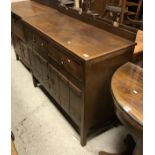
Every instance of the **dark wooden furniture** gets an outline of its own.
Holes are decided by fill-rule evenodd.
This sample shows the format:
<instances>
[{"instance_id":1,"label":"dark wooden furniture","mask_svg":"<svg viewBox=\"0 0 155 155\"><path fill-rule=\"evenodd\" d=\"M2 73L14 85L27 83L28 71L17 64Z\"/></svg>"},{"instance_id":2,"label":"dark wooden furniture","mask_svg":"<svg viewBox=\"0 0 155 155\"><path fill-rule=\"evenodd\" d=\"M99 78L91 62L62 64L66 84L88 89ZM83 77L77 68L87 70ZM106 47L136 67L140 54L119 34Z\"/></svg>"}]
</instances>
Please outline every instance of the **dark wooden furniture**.
<instances>
[{"instance_id":1,"label":"dark wooden furniture","mask_svg":"<svg viewBox=\"0 0 155 155\"><path fill-rule=\"evenodd\" d=\"M43 4L32 1L22 1L24 2L12 3L12 40L18 60L19 59L29 68L32 73L33 80L35 87L39 83L43 86L52 97L60 108L69 116L81 137L81 145L85 146L87 137L102 128L107 129L116 118L113 107L113 103L110 91L110 82L112 74L119 66L132 59L135 44L133 41L135 37L135 33L125 30L114 28L106 23L98 21L94 21L91 19L78 14L70 15L70 10L66 10L62 8L54 8L43 5ZM80 21L83 16L84 21ZM132 38L130 40L126 38Z\"/></svg>"},{"instance_id":2,"label":"dark wooden furniture","mask_svg":"<svg viewBox=\"0 0 155 155\"><path fill-rule=\"evenodd\" d=\"M111 85L112 93L116 109L116 113L121 122L128 128L136 143L136 147L133 153L131 154L138 155L142 155L143 153L143 72L142 68L138 66L131 63L126 63L126 64L120 67L113 75Z\"/></svg>"}]
</instances>

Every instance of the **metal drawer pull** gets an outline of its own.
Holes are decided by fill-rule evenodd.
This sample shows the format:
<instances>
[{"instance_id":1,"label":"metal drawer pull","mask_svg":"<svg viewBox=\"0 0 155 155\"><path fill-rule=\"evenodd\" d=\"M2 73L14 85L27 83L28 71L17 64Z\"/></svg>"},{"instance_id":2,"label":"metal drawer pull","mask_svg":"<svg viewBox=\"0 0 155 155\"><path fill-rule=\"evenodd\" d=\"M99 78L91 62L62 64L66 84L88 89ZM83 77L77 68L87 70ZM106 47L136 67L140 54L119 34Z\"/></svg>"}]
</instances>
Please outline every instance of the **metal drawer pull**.
<instances>
[{"instance_id":1,"label":"metal drawer pull","mask_svg":"<svg viewBox=\"0 0 155 155\"><path fill-rule=\"evenodd\" d=\"M72 62L70 61L72 60L68 59L68 63Z\"/></svg>"},{"instance_id":2,"label":"metal drawer pull","mask_svg":"<svg viewBox=\"0 0 155 155\"><path fill-rule=\"evenodd\" d=\"M41 45L42 46L45 44L42 42Z\"/></svg>"}]
</instances>

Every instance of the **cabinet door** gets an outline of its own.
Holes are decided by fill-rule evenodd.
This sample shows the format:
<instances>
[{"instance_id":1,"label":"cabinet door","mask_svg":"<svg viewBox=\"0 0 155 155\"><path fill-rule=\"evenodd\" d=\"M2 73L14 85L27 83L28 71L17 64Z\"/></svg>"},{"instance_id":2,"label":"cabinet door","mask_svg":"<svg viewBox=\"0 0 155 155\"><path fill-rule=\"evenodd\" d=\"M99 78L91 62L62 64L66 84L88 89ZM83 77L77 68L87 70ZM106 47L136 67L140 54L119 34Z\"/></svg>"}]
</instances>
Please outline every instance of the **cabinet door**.
<instances>
[{"instance_id":1,"label":"cabinet door","mask_svg":"<svg viewBox=\"0 0 155 155\"><path fill-rule=\"evenodd\" d=\"M48 69L49 75L49 92L53 98L57 101L58 104L60 104L60 95L59 82L59 78L57 73L55 69L50 65L49 66L49 71Z\"/></svg>"},{"instance_id":2,"label":"cabinet door","mask_svg":"<svg viewBox=\"0 0 155 155\"><path fill-rule=\"evenodd\" d=\"M48 82L47 69L47 61L45 60L33 50L31 50L30 55L31 63L32 67L32 71L33 73L36 77L41 83L45 84L45 86L48 86Z\"/></svg>"},{"instance_id":3,"label":"cabinet door","mask_svg":"<svg viewBox=\"0 0 155 155\"><path fill-rule=\"evenodd\" d=\"M12 14L11 23L11 32L12 32L22 40L25 41L24 31L23 27L23 23L20 17L19 17L14 14Z\"/></svg>"},{"instance_id":4,"label":"cabinet door","mask_svg":"<svg viewBox=\"0 0 155 155\"><path fill-rule=\"evenodd\" d=\"M60 103L62 107L66 112L67 113L69 114L69 84L67 79L62 75L60 75Z\"/></svg>"},{"instance_id":5,"label":"cabinet door","mask_svg":"<svg viewBox=\"0 0 155 155\"><path fill-rule=\"evenodd\" d=\"M22 57L21 58L26 65L29 66L30 66L29 53L27 52L29 52L25 44L21 41L20 46L20 47L22 53Z\"/></svg>"},{"instance_id":6,"label":"cabinet door","mask_svg":"<svg viewBox=\"0 0 155 155\"><path fill-rule=\"evenodd\" d=\"M40 82L41 79L41 73L40 62L39 58L36 53L37 52L35 52L32 50L31 49L30 55L30 59L32 67L32 72Z\"/></svg>"},{"instance_id":7,"label":"cabinet door","mask_svg":"<svg viewBox=\"0 0 155 155\"><path fill-rule=\"evenodd\" d=\"M81 121L81 112L83 100L82 99L82 91L73 84L71 83L69 84L70 88L70 116L75 123L80 127Z\"/></svg>"},{"instance_id":8,"label":"cabinet door","mask_svg":"<svg viewBox=\"0 0 155 155\"><path fill-rule=\"evenodd\" d=\"M22 57L22 53L20 44L20 40L16 35L12 34L12 40L14 47L15 53L20 57Z\"/></svg>"},{"instance_id":9,"label":"cabinet door","mask_svg":"<svg viewBox=\"0 0 155 155\"><path fill-rule=\"evenodd\" d=\"M41 82L44 87L48 90L49 90L49 86L48 75L48 66L47 68L48 64L47 66L47 60L46 60L38 54L37 54L39 58L40 62L41 76Z\"/></svg>"}]
</instances>

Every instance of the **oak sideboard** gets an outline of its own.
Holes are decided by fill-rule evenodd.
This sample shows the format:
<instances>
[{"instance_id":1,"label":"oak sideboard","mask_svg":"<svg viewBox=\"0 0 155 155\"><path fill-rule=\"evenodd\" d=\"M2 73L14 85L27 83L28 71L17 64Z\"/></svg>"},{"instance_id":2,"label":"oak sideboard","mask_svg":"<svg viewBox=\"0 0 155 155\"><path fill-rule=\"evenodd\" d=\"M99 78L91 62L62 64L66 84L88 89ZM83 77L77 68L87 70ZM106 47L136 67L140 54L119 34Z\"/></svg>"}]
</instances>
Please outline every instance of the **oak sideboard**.
<instances>
[{"instance_id":1,"label":"oak sideboard","mask_svg":"<svg viewBox=\"0 0 155 155\"><path fill-rule=\"evenodd\" d=\"M110 32L107 27L104 29L69 15L56 8L44 5L34 1L24 1L12 3L11 13L12 27L11 29L12 33L12 41L15 51L17 59L21 61L32 73L33 81L35 87L39 82L52 97L58 106L69 116L80 135L81 139L81 144L83 147L86 143L88 136L93 134L99 129L106 129L116 118L113 106L113 101L110 92L110 84L112 75L119 66L132 59L135 43L133 39L126 38L117 33Z\"/></svg>"}]
</instances>

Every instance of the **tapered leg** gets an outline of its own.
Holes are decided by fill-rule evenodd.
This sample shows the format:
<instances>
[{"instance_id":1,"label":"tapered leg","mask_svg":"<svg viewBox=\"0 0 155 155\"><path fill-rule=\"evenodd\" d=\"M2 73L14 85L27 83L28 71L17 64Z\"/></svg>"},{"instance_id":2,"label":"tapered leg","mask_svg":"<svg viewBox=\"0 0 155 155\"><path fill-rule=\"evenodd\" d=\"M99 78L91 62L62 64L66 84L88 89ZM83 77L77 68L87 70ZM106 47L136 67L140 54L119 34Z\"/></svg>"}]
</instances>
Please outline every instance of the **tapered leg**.
<instances>
[{"instance_id":1,"label":"tapered leg","mask_svg":"<svg viewBox=\"0 0 155 155\"><path fill-rule=\"evenodd\" d=\"M19 61L19 57L16 53L16 60Z\"/></svg>"},{"instance_id":2,"label":"tapered leg","mask_svg":"<svg viewBox=\"0 0 155 155\"><path fill-rule=\"evenodd\" d=\"M123 154L119 153L121 154L117 153L119 154L114 154L101 151L100 153L99 151L99 155L125 155Z\"/></svg>"},{"instance_id":3,"label":"tapered leg","mask_svg":"<svg viewBox=\"0 0 155 155\"><path fill-rule=\"evenodd\" d=\"M14 141L15 139L13 132L11 130L11 140Z\"/></svg>"},{"instance_id":4,"label":"tapered leg","mask_svg":"<svg viewBox=\"0 0 155 155\"><path fill-rule=\"evenodd\" d=\"M133 152L135 148L136 144L134 140L131 135L128 134L124 140L125 146L126 144L126 150L124 152L118 153L116 153L112 154L114 153L109 153L102 151L99 152L99 155L133 155Z\"/></svg>"},{"instance_id":5,"label":"tapered leg","mask_svg":"<svg viewBox=\"0 0 155 155\"><path fill-rule=\"evenodd\" d=\"M136 139L136 146L134 150L133 155L143 155L143 136L141 135L139 136L137 136Z\"/></svg>"},{"instance_id":6,"label":"tapered leg","mask_svg":"<svg viewBox=\"0 0 155 155\"><path fill-rule=\"evenodd\" d=\"M81 135L80 140L81 146L85 146L87 141L87 134L85 130L83 130L82 132L81 130Z\"/></svg>"},{"instance_id":7,"label":"tapered leg","mask_svg":"<svg viewBox=\"0 0 155 155\"><path fill-rule=\"evenodd\" d=\"M37 87L39 82L38 81L32 74L33 83L34 87Z\"/></svg>"},{"instance_id":8,"label":"tapered leg","mask_svg":"<svg viewBox=\"0 0 155 155\"><path fill-rule=\"evenodd\" d=\"M126 155L132 155L134 150L136 146L136 144L133 138L129 133L124 140L124 142L126 146Z\"/></svg>"},{"instance_id":9,"label":"tapered leg","mask_svg":"<svg viewBox=\"0 0 155 155\"><path fill-rule=\"evenodd\" d=\"M86 113L85 115L84 103L82 106L81 119L81 125L80 136L80 140L81 146L85 146L87 142L87 134L86 121L86 117L85 119L86 115L85 117ZM83 99L84 101L84 97L83 95Z\"/></svg>"}]
</instances>

